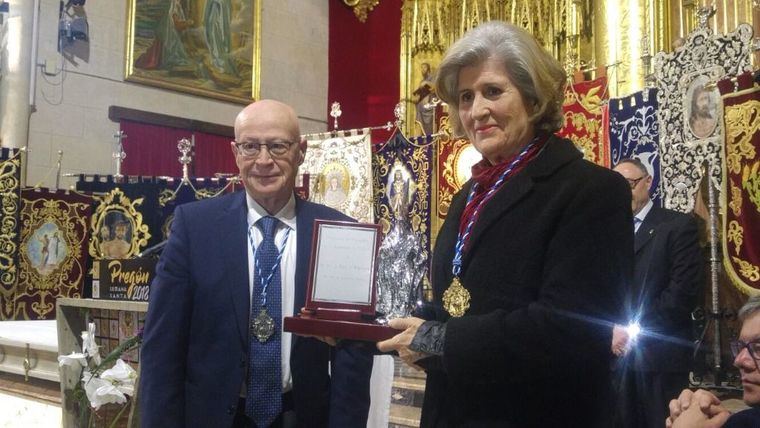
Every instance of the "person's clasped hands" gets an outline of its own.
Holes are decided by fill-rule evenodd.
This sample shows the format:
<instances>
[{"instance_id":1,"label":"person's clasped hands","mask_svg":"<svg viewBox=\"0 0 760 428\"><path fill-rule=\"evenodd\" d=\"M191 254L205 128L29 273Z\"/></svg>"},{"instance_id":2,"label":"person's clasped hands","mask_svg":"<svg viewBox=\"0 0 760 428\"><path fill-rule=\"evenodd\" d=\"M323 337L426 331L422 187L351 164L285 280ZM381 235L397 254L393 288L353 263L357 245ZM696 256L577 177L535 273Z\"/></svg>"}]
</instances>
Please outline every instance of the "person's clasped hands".
<instances>
[{"instance_id":1,"label":"person's clasped hands","mask_svg":"<svg viewBox=\"0 0 760 428\"><path fill-rule=\"evenodd\" d=\"M678 398L670 401L669 406L670 416L666 419L665 426L668 428L717 428L723 426L732 414L722 406L720 400L713 394L705 390L700 389L695 391L686 389L681 392Z\"/></svg>"}]
</instances>

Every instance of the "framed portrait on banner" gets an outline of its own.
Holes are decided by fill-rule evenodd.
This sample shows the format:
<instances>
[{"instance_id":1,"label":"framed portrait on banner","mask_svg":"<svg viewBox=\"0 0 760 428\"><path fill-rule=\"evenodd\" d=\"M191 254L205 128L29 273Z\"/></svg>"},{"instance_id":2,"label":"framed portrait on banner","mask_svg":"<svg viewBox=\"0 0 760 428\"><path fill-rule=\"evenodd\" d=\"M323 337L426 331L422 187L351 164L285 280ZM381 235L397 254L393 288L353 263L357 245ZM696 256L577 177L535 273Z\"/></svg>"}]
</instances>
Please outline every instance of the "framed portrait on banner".
<instances>
[{"instance_id":1,"label":"framed portrait on banner","mask_svg":"<svg viewBox=\"0 0 760 428\"><path fill-rule=\"evenodd\" d=\"M260 71L260 36L261 0L157 0L149 1L129 0L126 55L125 80L244 104L258 98Z\"/></svg>"}]
</instances>

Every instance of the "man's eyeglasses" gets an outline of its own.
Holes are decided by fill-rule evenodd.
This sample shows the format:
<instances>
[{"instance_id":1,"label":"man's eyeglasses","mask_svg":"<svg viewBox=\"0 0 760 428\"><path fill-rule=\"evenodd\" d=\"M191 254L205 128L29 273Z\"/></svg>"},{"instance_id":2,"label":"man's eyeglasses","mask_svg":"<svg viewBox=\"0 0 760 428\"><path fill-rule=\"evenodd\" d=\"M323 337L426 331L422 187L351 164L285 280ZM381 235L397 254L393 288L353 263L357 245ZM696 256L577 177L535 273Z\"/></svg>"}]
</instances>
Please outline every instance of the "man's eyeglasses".
<instances>
[{"instance_id":1,"label":"man's eyeglasses","mask_svg":"<svg viewBox=\"0 0 760 428\"><path fill-rule=\"evenodd\" d=\"M626 180L629 184L631 189L634 189L641 180L647 177L647 175L645 175L638 178L634 179L632 179L626 178Z\"/></svg>"},{"instance_id":2,"label":"man's eyeglasses","mask_svg":"<svg viewBox=\"0 0 760 428\"><path fill-rule=\"evenodd\" d=\"M733 357L736 358L740 354L743 349L746 349L755 363L756 367L760 372L760 367L758 364L758 359L760 359L760 339L756 339L746 343L740 340L735 340L730 342L730 347Z\"/></svg>"},{"instance_id":3,"label":"man's eyeglasses","mask_svg":"<svg viewBox=\"0 0 760 428\"><path fill-rule=\"evenodd\" d=\"M275 157L280 157L287 154L293 142L285 141L275 141L266 143L252 142L234 143L237 149L238 153L246 157L257 157L261 154L262 147L266 147L270 156Z\"/></svg>"}]
</instances>

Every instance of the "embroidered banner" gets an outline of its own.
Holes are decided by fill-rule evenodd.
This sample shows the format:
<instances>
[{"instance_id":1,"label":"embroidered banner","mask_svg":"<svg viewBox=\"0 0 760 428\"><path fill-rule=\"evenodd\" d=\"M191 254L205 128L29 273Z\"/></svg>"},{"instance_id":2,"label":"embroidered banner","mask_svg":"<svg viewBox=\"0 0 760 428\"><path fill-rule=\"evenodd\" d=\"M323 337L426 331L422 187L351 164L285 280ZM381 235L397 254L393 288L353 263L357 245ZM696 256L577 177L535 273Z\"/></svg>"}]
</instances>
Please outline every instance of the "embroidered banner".
<instances>
[{"instance_id":1,"label":"embroidered banner","mask_svg":"<svg viewBox=\"0 0 760 428\"><path fill-rule=\"evenodd\" d=\"M373 206L371 136L368 128L359 130L343 131L334 135L330 133L314 134L305 136L308 144L304 162L299 171L304 174L308 173L310 177L309 200L332 207L361 222L374 223Z\"/></svg>"},{"instance_id":2,"label":"embroidered banner","mask_svg":"<svg viewBox=\"0 0 760 428\"><path fill-rule=\"evenodd\" d=\"M92 200L90 196L72 192L60 191L52 192L46 189L30 189L22 190L21 233L19 252L19 271L17 291L15 295L15 320L55 319L55 302L58 297L67 297L78 298L82 296L88 256L87 251Z\"/></svg>"},{"instance_id":3,"label":"embroidered banner","mask_svg":"<svg viewBox=\"0 0 760 428\"><path fill-rule=\"evenodd\" d=\"M161 242L161 222L162 214L159 203L159 193L166 185L151 177L130 177L130 183L115 183L112 176L94 177L81 177L76 186L79 191L92 193L94 198L90 226L91 238L89 248L89 255L94 259L113 259L134 257L143 249Z\"/></svg>"},{"instance_id":4,"label":"embroidered banner","mask_svg":"<svg viewBox=\"0 0 760 428\"><path fill-rule=\"evenodd\" d=\"M374 196L375 212L378 223L382 225L384 235L388 233L394 220L402 219L410 225L413 233L418 236L423 249L430 249L431 213L432 165L433 139L423 137L413 140L407 140L400 131L396 131L388 142L379 148L373 157Z\"/></svg>"},{"instance_id":5,"label":"embroidered banner","mask_svg":"<svg viewBox=\"0 0 760 428\"><path fill-rule=\"evenodd\" d=\"M6 148L0 148L0 321L13 319L14 311L14 297L16 288L18 271L17 263L18 245L20 200L20 151Z\"/></svg>"},{"instance_id":6,"label":"embroidered banner","mask_svg":"<svg viewBox=\"0 0 760 428\"><path fill-rule=\"evenodd\" d=\"M156 233L158 242L168 239L174 217L174 211L177 206L198 200L215 197L227 191L233 191L236 181L225 178L194 178L189 180L189 182L183 181L182 178L169 178L160 182L159 203L161 214L159 222L160 226L160 234L158 230Z\"/></svg>"},{"instance_id":7,"label":"embroidered banner","mask_svg":"<svg viewBox=\"0 0 760 428\"><path fill-rule=\"evenodd\" d=\"M725 135L721 118L723 114L718 92L712 84L729 76L734 76L750 69L750 55L752 44L752 27L741 23L734 32L723 35L714 33L708 26L705 18L687 37L684 45L669 53L659 52L654 58L654 72L658 89L658 121L661 132L659 145L661 158L662 188L665 207L685 212L693 211L695 202L695 196L704 174L708 175L715 186L722 186L722 155Z\"/></svg>"},{"instance_id":8,"label":"embroidered banner","mask_svg":"<svg viewBox=\"0 0 760 428\"><path fill-rule=\"evenodd\" d=\"M606 77L601 77L594 80L576 83L567 86L563 103L564 127L557 132L559 136L570 139L583 153L585 159L602 166L610 167L609 149L603 144L602 102L608 97Z\"/></svg>"},{"instance_id":9,"label":"embroidered banner","mask_svg":"<svg viewBox=\"0 0 760 428\"><path fill-rule=\"evenodd\" d=\"M724 147L725 170L721 195L724 203L723 230L723 260L726 271L733 284L745 294L757 294L760 290L760 86L753 86L751 75L747 73L738 78L737 92L731 92L734 85L724 81L719 87L723 96L726 143Z\"/></svg>"},{"instance_id":10,"label":"embroidered banner","mask_svg":"<svg viewBox=\"0 0 760 428\"><path fill-rule=\"evenodd\" d=\"M662 206L662 199L660 185L660 160L658 143L659 139L659 125L657 119L657 89L651 88L633 94L627 97L611 99L608 106L609 114L609 149L612 167L616 166L622 158L638 158L646 167L649 174L654 179L649 194L656 205Z\"/></svg>"},{"instance_id":11,"label":"embroidered banner","mask_svg":"<svg viewBox=\"0 0 760 428\"><path fill-rule=\"evenodd\" d=\"M482 156L468 140L448 137L453 134L447 115L441 118L439 129L443 136L438 138L435 144L436 164L436 174L433 193L435 197L432 219L432 227L431 240L434 242L438 232L446 217L453 197L471 177L471 167L482 159Z\"/></svg>"}]
</instances>

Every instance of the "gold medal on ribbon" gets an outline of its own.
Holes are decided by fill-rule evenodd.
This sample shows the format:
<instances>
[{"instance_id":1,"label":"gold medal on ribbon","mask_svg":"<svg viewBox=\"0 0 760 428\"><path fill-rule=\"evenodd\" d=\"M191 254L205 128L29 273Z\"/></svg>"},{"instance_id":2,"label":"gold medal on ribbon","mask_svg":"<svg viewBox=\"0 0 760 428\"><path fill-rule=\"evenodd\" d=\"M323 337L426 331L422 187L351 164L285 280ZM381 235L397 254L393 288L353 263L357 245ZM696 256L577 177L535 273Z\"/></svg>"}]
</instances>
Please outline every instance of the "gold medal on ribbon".
<instances>
[{"instance_id":1,"label":"gold medal on ribbon","mask_svg":"<svg viewBox=\"0 0 760 428\"><path fill-rule=\"evenodd\" d=\"M452 279L452 282L442 296L444 309L453 317L460 317L470 308L470 294L468 290L463 287L457 275Z\"/></svg>"}]
</instances>

